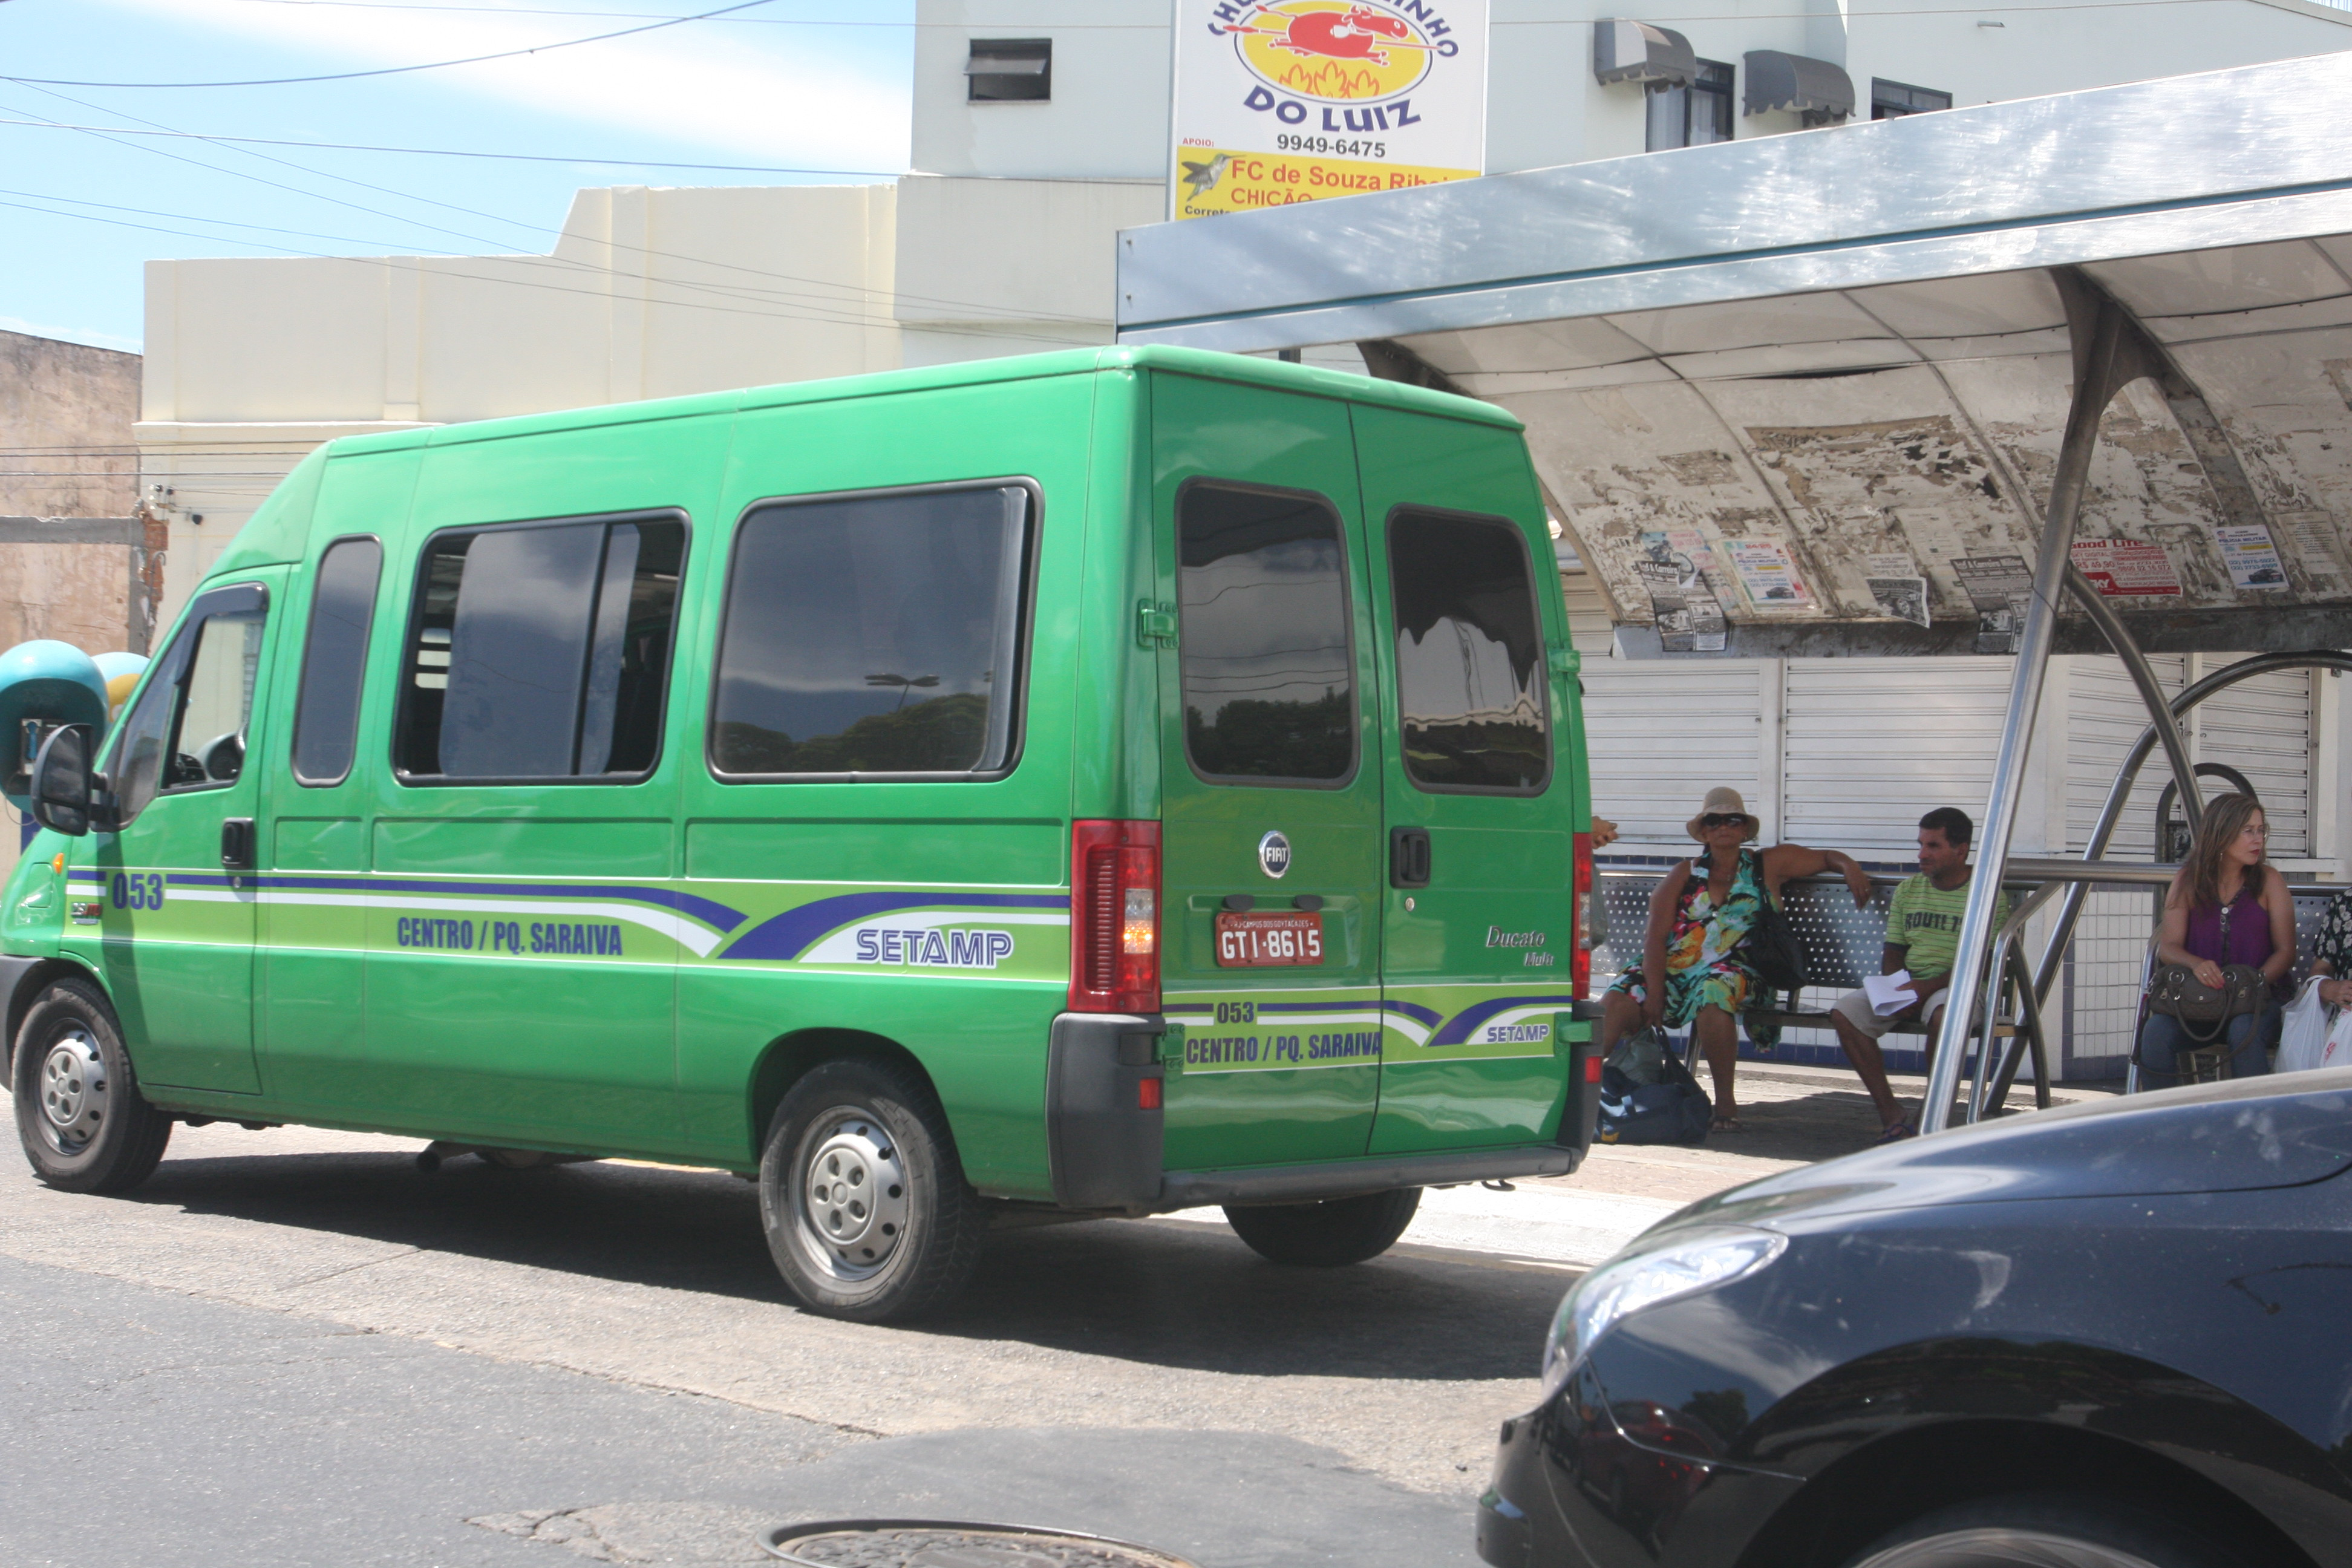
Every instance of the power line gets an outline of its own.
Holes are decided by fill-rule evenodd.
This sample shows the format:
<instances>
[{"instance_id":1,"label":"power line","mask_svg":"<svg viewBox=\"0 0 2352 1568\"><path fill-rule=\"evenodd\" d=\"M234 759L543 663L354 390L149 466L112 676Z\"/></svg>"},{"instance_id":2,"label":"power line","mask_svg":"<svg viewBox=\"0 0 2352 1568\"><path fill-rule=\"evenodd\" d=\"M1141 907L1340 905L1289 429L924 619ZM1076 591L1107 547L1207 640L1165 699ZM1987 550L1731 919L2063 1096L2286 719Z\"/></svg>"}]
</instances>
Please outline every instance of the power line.
<instances>
[{"instance_id":1,"label":"power line","mask_svg":"<svg viewBox=\"0 0 2352 1568\"><path fill-rule=\"evenodd\" d=\"M691 300L648 300L664 309L697 310L782 321L793 321L861 328L883 327L900 329L904 324L892 318L750 309ZM219 237L123 219L40 206L22 202L0 200L1 206L54 216L201 239L215 239ZM569 288L560 284L442 269L435 273L441 278L575 295L609 302L614 297L603 289ZM357 266L381 266L410 272L424 272L423 258L415 262L402 257L362 258L327 254L259 241L245 242L292 257L347 263ZM920 330L945 335L994 342L1019 341L1073 347L1068 340L1032 333L972 331L926 323ZM489 260L485 258L443 258L441 261ZM525 257L513 260L545 263L549 258Z\"/></svg>"},{"instance_id":2,"label":"power line","mask_svg":"<svg viewBox=\"0 0 2352 1568\"><path fill-rule=\"evenodd\" d=\"M81 125L42 119L0 118L1 124L119 135L180 138L229 143L426 156L670 169L708 172L798 174L894 179L906 171L893 171L765 165L746 165L573 155L532 154L453 149L427 149L193 132L119 126ZM37 79L0 78L21 85L43 86Z\"/></svg>"},{"instance_id":3,"label":"power line","mask_svg":"<svg viewBox=\"0 0 2352 1568\"><path fill-rule=\"evenodd\" d=\"M740 0L736 4L700 14L669 17L645 25L584 37L460 58L399 67L291 78L198 82L119 82L0 76L0 79L35 86L61 86L98 89L212 89L305 84L400 75L531 55L654 31L771 4L773 0Z\"/></svg>"},{"instance_id":4,"label":"power line","mask_svg":"<svg viewBox=\"0 0 2352 1568\"><path fill-rule=\"evenodd\" d=\"M877 296L899 302L946 307L978 311L982 317L994 316L1010 321L1029 320L1066 321L1074 324L1089 323L1099 319L1058 312L1022 312L1004 307L972 301L908 294L893 290L875 290L858 286L835 283L825 279L806 278L680 254L656 250L609 238L603 242L614 248L631 251L645 257L680 261L787 282L795 282L871 297ZM334 179L402 199L418 201L537 232L547 232L543 226L416 195L310 168L268 153L246 153L250 156L322 178ZM302 191L280 182L194 160L184 159L158 149L139 148L239 178L251 179L276 189L310 196L402 223L420 223L421 221L319 193ZM573 270L593 271L601 276L639 276L634 273L623 274L616 268L593 267L589 264L551 254L547 258L514 258L518 260L529 259ZM856 301L833 300L823 296L803 294L795 290L751 289L747 292L781 298L802 298L829 308L855 307ZM719 285L692 283L680 279L661 279L669 286L710 292L731 293L740 297L745 289L730 290ZM484 245L499 245L496 239L425 222L422 226ZM182 135L192 135L137 116L131 116L142 124ZM44 89L46 95L92 107L69 96ZM341 238L345 237L310 235L310 237ZM187 221L215 222L221 221L193 218ZM43 196L44 200L72 200ZM177 217L184 216L150 214L144 216L169 216ZM103 132L92 132L107 140Z\"/></svg>"},{"instance_id":5,"label":"power line","mask_svg":"<svg viewBox=\"0 0 2352 1568\"><path fill-rule=\"evenodd\" d=\"M450 12L477 15L539 15L573 17L598 16L630 18L662 16L667 14L615 12L554 7L492 6L417 3L414 0L250 0L257 4L404 11ZM960 24L822 18L759 18L737 16L731 19L737 23L765 26L871 29L969 31L969 25ZM1003 27L1039 31L1168 31L1165 23L1106 24L1097 23L1005 23Z\"/></svg>"}]
</instances>

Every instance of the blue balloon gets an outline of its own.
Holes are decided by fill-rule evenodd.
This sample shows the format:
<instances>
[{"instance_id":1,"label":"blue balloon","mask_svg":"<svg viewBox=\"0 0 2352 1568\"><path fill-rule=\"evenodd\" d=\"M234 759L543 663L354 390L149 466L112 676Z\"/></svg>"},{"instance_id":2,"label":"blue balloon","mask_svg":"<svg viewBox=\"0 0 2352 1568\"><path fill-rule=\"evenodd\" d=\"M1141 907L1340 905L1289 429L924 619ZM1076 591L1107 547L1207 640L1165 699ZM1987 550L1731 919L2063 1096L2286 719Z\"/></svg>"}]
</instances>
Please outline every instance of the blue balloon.
<instances>
[{"instance_id":1,"label":"blue balloon","mask_svg":"<svg viewBox=\"0 0 2352 1568\"><path fill-rule=\"evenodd\" d=\"M16 784L29 759L21 756L24 723L35 720L46 724L85 724L102 736L109 710L106 679L96 661L77 647L58 640L41 639L21 644L0 654L0 776ZM28 807L28 798L11 790L6 797L21 810Z\"/></svg>"}]
</instances>

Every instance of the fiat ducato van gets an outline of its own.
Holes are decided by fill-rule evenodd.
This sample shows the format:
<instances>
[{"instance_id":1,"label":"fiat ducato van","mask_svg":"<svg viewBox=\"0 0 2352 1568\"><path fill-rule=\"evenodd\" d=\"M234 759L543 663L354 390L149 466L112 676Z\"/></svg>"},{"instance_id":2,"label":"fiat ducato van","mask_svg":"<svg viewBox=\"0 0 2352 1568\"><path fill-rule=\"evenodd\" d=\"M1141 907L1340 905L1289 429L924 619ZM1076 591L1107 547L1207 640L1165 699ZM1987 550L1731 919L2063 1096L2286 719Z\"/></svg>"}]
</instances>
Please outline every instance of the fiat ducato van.
<instances>
[{"instance_id":1,"label":"fiat ducato van","mask_svg":"<svg viewBox=\"0 0 2352 1568\"><path fill-rule=\"evenodd\" d=\"M204 579L113 726L50 726L25 783L42 826L6 889L0 970L20 1140L41 1179L77 1191L121 1192L152 1172L174 1121L294 1123L411 1135L506 1162L624 1155L756 1176L771 1247L789 1286L814 1311L879 1321L951 1297L992 1224L1223 1205L1244 1241L1276 1261L1342 1265L1385 1250L1427 1185L1573 1170L1591 1135L1580 905L1590 815L1575 669L1538 489L1517 424L1495 406L1401 384L1243 357L1147 348L1094 350L336 440L299 463Z\"/></svg>"}]
</instances>

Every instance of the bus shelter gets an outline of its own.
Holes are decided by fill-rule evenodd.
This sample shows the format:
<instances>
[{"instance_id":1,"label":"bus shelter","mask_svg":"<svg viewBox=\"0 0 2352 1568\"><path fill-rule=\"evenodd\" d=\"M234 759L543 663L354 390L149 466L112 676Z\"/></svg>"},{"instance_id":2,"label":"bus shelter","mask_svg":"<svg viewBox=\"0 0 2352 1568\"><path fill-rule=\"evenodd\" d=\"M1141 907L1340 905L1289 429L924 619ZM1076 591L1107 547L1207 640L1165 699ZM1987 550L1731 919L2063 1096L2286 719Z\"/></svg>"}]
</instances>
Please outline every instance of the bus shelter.
<instances>
[{"instance_id":1,"label":"bus shelter","mask_svg":"<svg viewBox=\"0 0 2352 1568\"><path fill-rule=\"evenodd\" d=\"M2192 823L2200 797L2180 716L2241 681L2283 668L2352 667L2352 142L2308 106L2352 98L2351 53L1129 230L1118 237L1119 340L1257 353L1352 342L1373 373L1494 401L1522 418L1552 509L1605 595L1622 652L1643 658L2014 655L2014 668L1955 973L1982 1002L1946 1009L1927 1093L1927 1129L1994 1107L2030 1050L2089 883L2166 882L2174 867L2104 854L2139 768L2160 749ZM2150 721L2121 769L2082 858L2011 856L2030 734L2052 654L2113 652L2134 678ZM2166 700L2147 652L2255 652ZM1990 888L2032 886L1998 930ZM2026 952L2027 924L2054 902L2042 952Z\"/></svg>"}]
</instances>

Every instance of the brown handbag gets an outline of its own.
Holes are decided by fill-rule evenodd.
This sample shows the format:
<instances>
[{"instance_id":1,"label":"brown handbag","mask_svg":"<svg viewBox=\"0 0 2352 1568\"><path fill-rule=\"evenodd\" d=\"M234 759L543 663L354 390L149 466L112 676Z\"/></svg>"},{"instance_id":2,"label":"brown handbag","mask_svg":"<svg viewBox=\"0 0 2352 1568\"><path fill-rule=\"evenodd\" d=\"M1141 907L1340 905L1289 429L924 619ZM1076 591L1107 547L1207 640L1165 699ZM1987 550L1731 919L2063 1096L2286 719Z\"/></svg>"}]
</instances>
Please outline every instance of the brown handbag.
<instances>
[{"instance_id":1,"label":"brown handbag","mask_svg":"<svg viewBox=\"0 0 2352 1568\"><path fill-rule=\"evenodd\" d=\"M2149 1011L2176 1018L2186 1036L2201 1046L2220 1041L2232 1018L2256 1011L2266 1001L2268 986L2258 967L2236 963L2222 967L2223 984L2216 989L2200 982L2192 966L2171 963L2158 964L2149 984L2147 996ZM2227 952L2230 910L2225 905L2220 917L2222 949Z\"/></svg>"}]
</instances>

